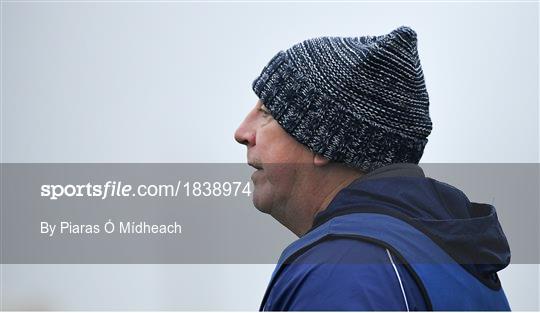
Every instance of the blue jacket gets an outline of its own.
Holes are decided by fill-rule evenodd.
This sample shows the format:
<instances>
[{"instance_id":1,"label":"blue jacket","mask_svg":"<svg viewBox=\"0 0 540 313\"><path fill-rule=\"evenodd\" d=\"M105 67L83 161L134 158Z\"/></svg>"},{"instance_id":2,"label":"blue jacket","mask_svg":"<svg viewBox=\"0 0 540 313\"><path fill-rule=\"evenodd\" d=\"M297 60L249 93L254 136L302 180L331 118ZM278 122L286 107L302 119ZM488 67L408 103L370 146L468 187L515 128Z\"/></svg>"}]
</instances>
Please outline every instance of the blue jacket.
<instances>
[{"instance_id":1,"label":"blue jacket","mask_svg":"<svg viewBox=\"0 0 540 313\"><path fill-rule=\"evenodd\" d=\"M354 182L339 192L327 208L316 216L312 229L285 249L273 274L260 309L267 311L308 310L359 310L444 310L448 311L471 310L511 310L497 275L510 262L510 251L493 206L470 202L461 191L451 186L426 177L419 166L411 164L395 164L376 170Z\"/></svg>"}]
</instances>

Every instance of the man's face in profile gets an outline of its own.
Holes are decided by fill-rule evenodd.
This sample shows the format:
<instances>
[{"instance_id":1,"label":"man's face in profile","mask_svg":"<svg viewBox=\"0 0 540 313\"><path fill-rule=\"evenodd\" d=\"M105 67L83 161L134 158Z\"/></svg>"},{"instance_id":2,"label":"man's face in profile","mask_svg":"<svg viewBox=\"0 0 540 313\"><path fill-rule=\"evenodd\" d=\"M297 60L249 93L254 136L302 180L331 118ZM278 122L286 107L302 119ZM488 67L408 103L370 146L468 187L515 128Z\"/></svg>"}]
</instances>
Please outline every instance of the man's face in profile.
<instances>
[{"instance_id":1,"label":"man's face in profile","mask_svg":"<svg viewBox=\"0 0 540 313\"><path fill-rule=\"evenodd\" d=\"M311 164L314 155L306 147L299 143L285 131L271 115L260 99L235 132L235 140L247 147L247 162L256 169L251 178L254 184L253 202L256 208L265 213L270 214L279 220L287 214L283 210L295 190L302 181L302 173L307 164Z\"/></svg>"}]
</instances>

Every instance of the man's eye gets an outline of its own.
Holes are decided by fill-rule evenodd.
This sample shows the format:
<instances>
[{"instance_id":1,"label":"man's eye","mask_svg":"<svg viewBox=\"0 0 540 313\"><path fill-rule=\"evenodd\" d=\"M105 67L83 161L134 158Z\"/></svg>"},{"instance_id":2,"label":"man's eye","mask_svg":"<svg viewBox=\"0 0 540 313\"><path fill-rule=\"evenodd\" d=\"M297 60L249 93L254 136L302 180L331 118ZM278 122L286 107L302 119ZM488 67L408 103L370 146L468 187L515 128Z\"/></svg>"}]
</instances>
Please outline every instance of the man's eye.
<instances>
[{"instance_id":1,"label":"man's eye","mask_svg":"<svg viewBox=\"0 0 540 313\"><path fill-rule=\"evenodd\" d=\"M261 108L263 107L259 108L259 111L263 113L263 115L268 115L271 113L265 108Z\"/></svg>"}]
</instances>

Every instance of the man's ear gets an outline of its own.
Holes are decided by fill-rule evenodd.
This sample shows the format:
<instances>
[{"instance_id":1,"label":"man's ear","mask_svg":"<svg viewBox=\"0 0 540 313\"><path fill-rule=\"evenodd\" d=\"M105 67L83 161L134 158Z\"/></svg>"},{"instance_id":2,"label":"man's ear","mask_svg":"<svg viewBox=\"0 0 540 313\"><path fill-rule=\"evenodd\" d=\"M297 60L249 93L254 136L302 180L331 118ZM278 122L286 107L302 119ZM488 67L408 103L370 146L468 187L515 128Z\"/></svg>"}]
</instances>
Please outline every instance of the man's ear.
<instances>
[{"instance_id":1,"label":"man's ear","mask_svg":"<svg viewBox=\"0 0 540 313\"><path fill-rule=\"evenodd\" d=\"M323 156L318 154L314 154L314 159L313 161L315 166L320 167L327 165L330 161L331 160Z\"/></svg>"}]
</instances>

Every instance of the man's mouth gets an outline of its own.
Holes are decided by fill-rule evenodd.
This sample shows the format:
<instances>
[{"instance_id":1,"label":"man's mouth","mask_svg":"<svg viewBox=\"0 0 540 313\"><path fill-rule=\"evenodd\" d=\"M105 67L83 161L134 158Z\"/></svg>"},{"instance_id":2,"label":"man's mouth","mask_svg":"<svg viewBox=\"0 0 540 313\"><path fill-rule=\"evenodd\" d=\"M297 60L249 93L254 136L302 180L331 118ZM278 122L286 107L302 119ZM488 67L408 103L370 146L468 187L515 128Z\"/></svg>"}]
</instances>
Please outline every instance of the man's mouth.
<instances>
[{"instance_id":1,"label":"man's mouth","mask_svg":"<svg viewBox=\"0 0 540 313\"><path fill-rule=\"evenodd\" d=\"M258 170L262 170L262 166L261 165L256 163L248 162L248 165Z\"/></svg>"}]
</instances>

